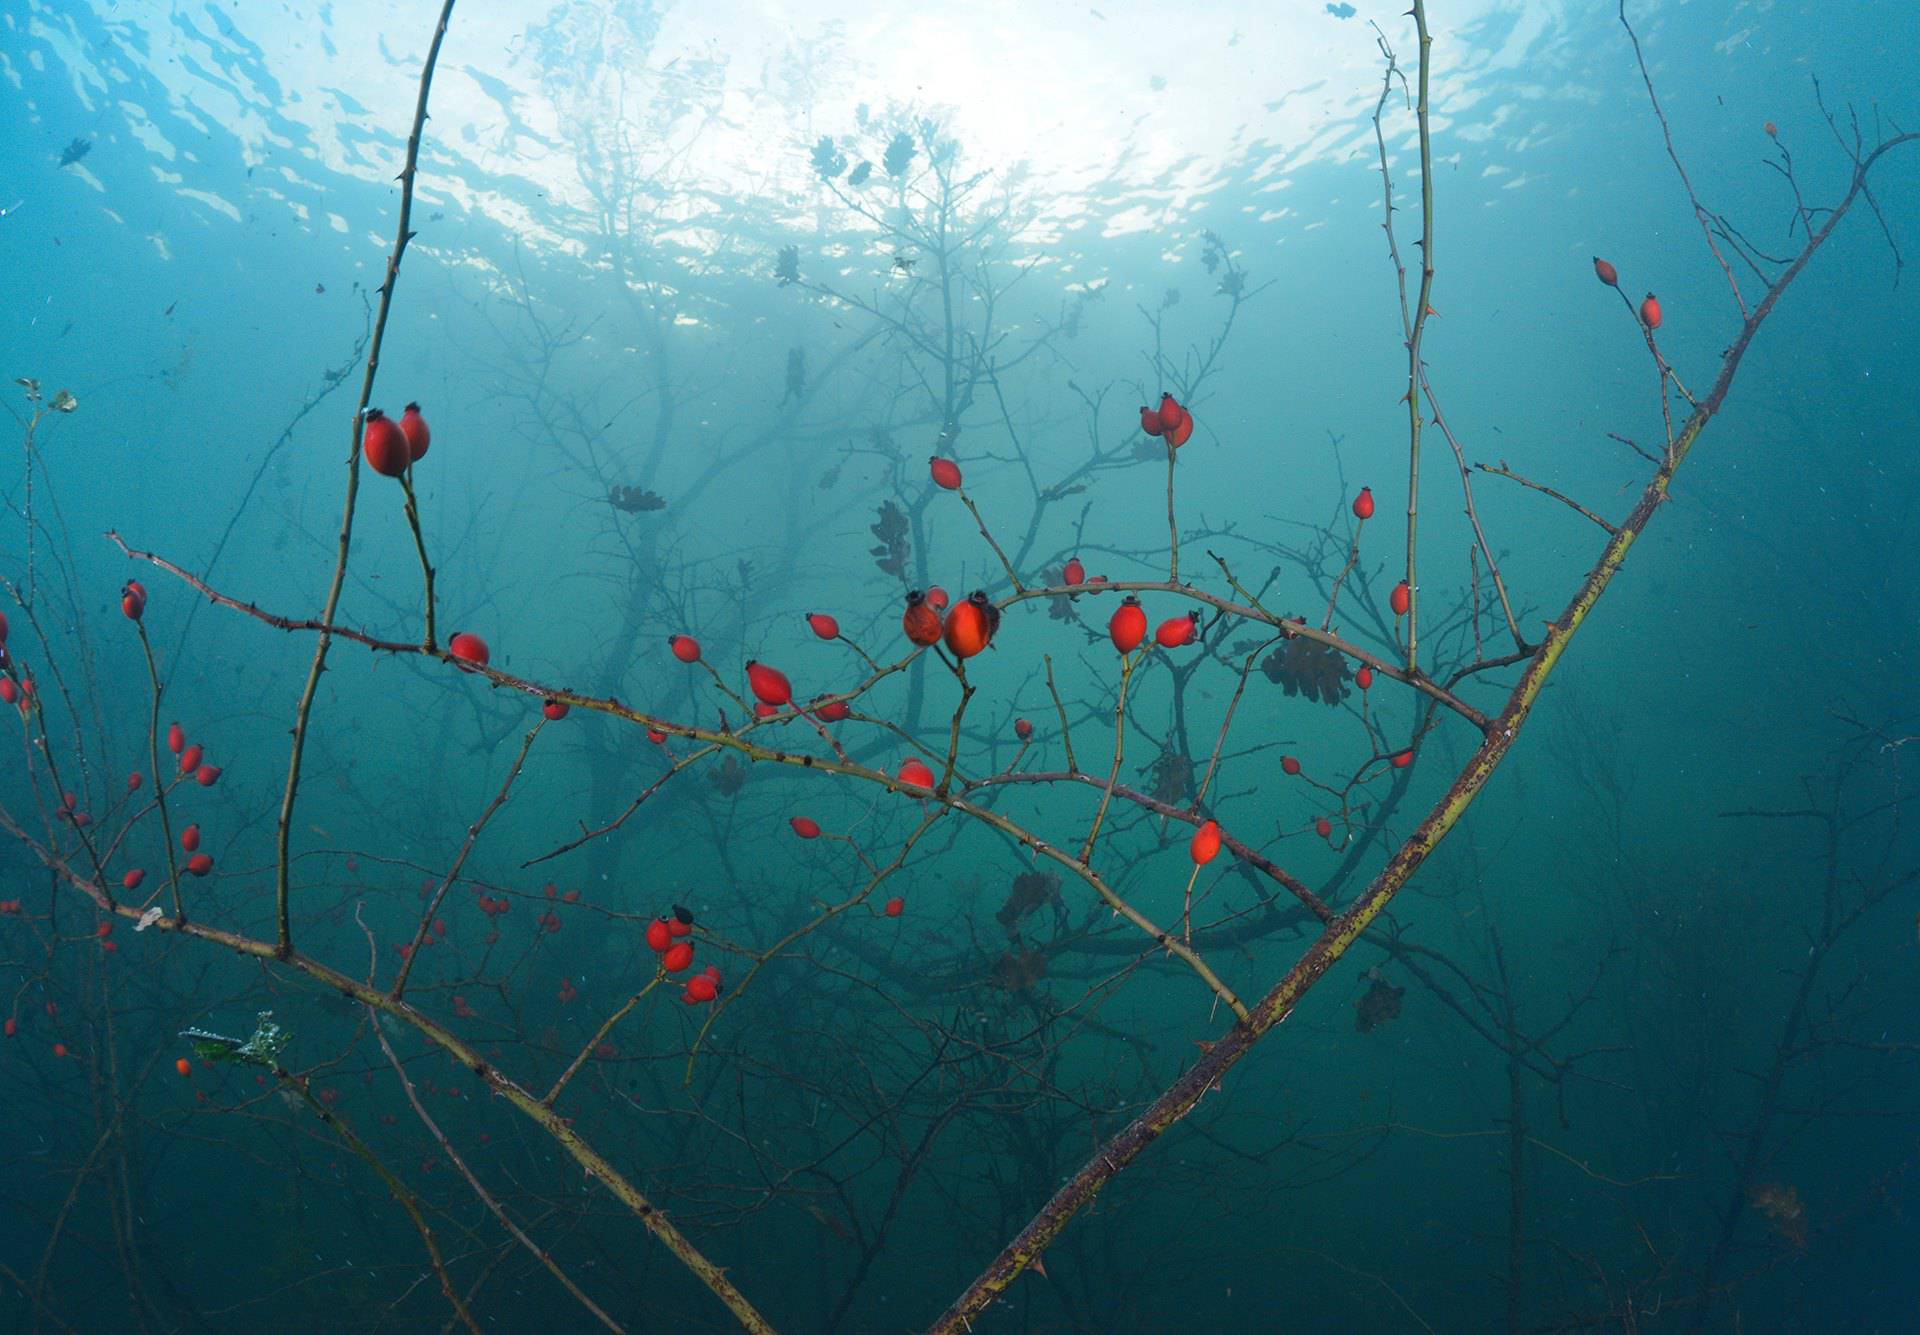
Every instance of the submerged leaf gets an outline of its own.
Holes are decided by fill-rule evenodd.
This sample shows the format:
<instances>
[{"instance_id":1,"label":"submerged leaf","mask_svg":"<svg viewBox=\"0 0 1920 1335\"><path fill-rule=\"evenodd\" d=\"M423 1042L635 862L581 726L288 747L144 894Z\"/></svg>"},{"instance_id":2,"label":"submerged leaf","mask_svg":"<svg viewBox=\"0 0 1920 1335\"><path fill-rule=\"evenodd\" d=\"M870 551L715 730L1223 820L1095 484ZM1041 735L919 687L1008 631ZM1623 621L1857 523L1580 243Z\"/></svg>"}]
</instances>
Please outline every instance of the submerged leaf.
<instances>
[{"instance_id":1,"label":"submerged leaf","mask_svg":"<svg viewBox=\"0 0 1920 1335\"><path fill-rule=\"evenodd\" d=\"M1287 696L1302 695L1307 699L1332 706L1338 706L1350 692L1346 663L1337 651L1317 641L1295 636L1261 662L1261 670L1273 683L1284 686Z\"/></svg>"},{"instance_id":2,"label":"submerged leaf","mask_svg":"<svg viewBox=\"0 0 1920 1335\"><path fill-rule=\"evenodd\" d=\"M898 178L905 172L915 156L915 145L911 136L903 131L895 134L889 144L884 156L883 164L888 176Z\"/></svg>"},{"instance_id":3,"label":"submerged leaf","mask_svg":"<svg viewBox=\"0 0 1920 1335\"><path fill-rule=\"evenodd\" d=\"M217 1063L238 1062L272 1068L278 1064L279 1055L292 1036L272 1019L271 1010L258 1013L256 1031L245 1042L196 1028L181 1030L181 1036L189 1041L198 1056L204 1061Z\"/></svg>"},{"instance_id":4,"label":"submerged leaf","mask_svg":"<svg viewBox=\"0 0 1920 1335\"><path fill-rule=\"evenodd\" d=\"M881 504L878 511L878 522L870 526L870 532L880 541L880 545L870 549L870 554L875 557L877 567L884 572L894 576L904 577L910 549L908 540L909 524L905 514L889 499Z\"/></svg>"},{"instance_id":5,"label":"submerged leaf","mask_svg":"<svg viewBox=\"0 0 1920 1335\"><path fill-rule=\"evenodd\" d=\"M615 485L610 488L609 501L613 507L626 513L637 513L663 510L666 505L665 500L656 493L642 487Z\"/></svg>"},{"instance_id":6,"label":"submerged leaf","mask_svg":"<svg viewBox=\"0 0 1920 1335\"><path fill-rule=\"evenodd\" d=\"M845 155L837 151L831 136L822 136L817 142L812 151L811 159L814 170L824 180L832 180L846 170L848 164Z\"/></svg>"},{"instance_id":7,"label":"submerged leaf","mask_svg":"<svg viewBox=\"0 0 1920 1335\"><path fill-rule=\"evenodd\" d=\"M1402 998L1406 989L1394 986L1377 976L1372 979L1371 986L1355 1003L1356 1016L1355 1027L1358 1032L1367 1033L1399 1017L1402 1010Z\"/></svg>"}]
</instances>

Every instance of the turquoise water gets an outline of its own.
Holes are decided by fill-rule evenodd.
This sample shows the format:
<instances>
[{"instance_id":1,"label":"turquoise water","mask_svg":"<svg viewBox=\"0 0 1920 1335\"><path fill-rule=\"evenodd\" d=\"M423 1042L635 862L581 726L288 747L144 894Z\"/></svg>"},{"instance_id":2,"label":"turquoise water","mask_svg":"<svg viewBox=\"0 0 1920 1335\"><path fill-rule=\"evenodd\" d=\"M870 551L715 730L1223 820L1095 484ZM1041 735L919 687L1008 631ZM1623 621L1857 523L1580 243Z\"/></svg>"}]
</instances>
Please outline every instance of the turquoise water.
<instances>
[{"instance_id":1,"label":"turquoise water","mask_svg":"<svg viewBox=\"0 0 1920 1335\"><path fill-rule=\"evenodd\" d=\"M391 309L381 304L437 5L25 2L0 13L0 341L14 441L0 540L10 689L0 839L0 1318L9 1330L728 1329L887 1331L931 1327L1074 1175L1118 1169L1024 1269L950 1317L973 1330L1911 1330L1920 857L1908 810L1915 739L1917 141L1897 142L1743 349L1731 386L1534 700L1523 674L1651 486L1750 313L1847 194L1853 159L1914 125L1911 3L1631 6L1645 67L1613 6L1485 0L1431 6L1431 180L1420 172L1417 32L1397 6L642 5L455 6L434 65ZM1414 663L1391 592L1409 572L1407 336L1422 252L1434 261L1419 442ZM933 585L1001 608L990 648L967 659L907 642L903 596ZM433 435L405 485L367 466L360 410L418 401ZM1197 612L1199 643L1115 653L1101 579L1137 589L1152 627ZM749 659L784 671L799 703L848 696L852 718L750 717ZM1365 929L1296 999L1288 971L1329 951L1308 901ZM682 907L694 963L668 973L646 934ZM1176 454L1139 422L1170 391L1191 415ZM220 772L204 787L168 750L172 721ZM460 672L446 653L457 631L486 641L491 675ZM1229 846L1197 868L1188 840L1210 818ZM1434 814L1459 818L1429 855L1411 851ZM957 462L963 490L935 485L929 455ZM916 755L941 791L901 788Z\"/></svg>"}]
</instances>

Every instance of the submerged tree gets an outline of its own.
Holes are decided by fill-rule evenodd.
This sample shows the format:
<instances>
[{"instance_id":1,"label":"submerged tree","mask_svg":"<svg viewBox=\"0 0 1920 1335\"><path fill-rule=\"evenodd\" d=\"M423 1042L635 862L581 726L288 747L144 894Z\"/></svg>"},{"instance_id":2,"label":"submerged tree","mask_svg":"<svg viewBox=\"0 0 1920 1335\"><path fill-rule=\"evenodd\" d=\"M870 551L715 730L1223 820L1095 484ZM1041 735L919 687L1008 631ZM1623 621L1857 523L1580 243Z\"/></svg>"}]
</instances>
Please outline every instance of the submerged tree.
<instances>
[{"instance_id":1,"label":"submerged tree","mask_svg":"<svg viewBox=\"0 0 1920 1335\"><path fill-rule=\"evenodd\" d=\"M599 423L622 398L552 395L549 372L589 331L544 307L523 275L497 275L490 310L504 312L494 393L582 478L618 611L580 670L591 689L509 668L512 633L449 632L434 553L458 540L420 512L413 479L450 463L427 449L423 418L371 412L400 281L448 0L421 73L396 225L352 422L331 580L321 609L265 607L131 542L116 638L82 620L79 588L45 580L47 524L32 490L49 406L30 399L17 515L27 560L7 584L23 614L0 684L21 725L21 780L0 810L15 867L34 878L14 954L58 1039L47 1062L85 1061L86 1133L61 1146L72 1191L52 1219L36 1277L0 1270L39 1315L64 1322L46 1279L81 1190L100 1184L129 1311L164 1324L200 1313L168 1292L137 1221L145 1154L128 1072L177 1067L230 1122L234 1152L285 1156L294 1126L360 1165L350 1195L469 1329L510 1278L540 1272L596 1323L617 1330L703 1289L746 1329L771 1329L764 1306L837 1327L864 1302L874 1265L915 1221L944 1221L988 1258L929 1328L965 1331L1031 1269L1076 1323L1112 1324L1120 1299L1087 1277L1048 1271L1049 1248L1082 1260L1114 1235L1065 1229L1137 1165L1204 1209L1256 1188L1147 1154L1178 1123L1234 1162L1284 1164L1287 1186L1353 1172L1402 1125L1362 1118L1340 1142L1263 1106L1253 1126L1211 1093L1362 942L1385 956L1342 1018L1351 1042L1392 1034L1410 997L1436 997L1500 1055L1511 1324L1526 1319L1529 1164L1564 1151L1529 1131L1532 1099L1584 1076L1593 1050L1554 1046L1585 996L1556 1012L1524 1006L1499 926L1488 924L1484 968L1468 971L1384 917L1507 761L1551 678L1721 407L1762 324L1858 204L1883 158L1920 136L1842 134L1846 183L1825 205L1796 204L1793 254L1773 260L1688 193L1740 321L1704 392L1691 393L1661 346L1659 302L1622 297L1621 320L1645 345L1660 422L1629 505L1606 512L1502 466L1489 467L1595 528L1592 563L1544 625L1515 600L1475 502L1475 471L1427 376L1437 222L1425 5L1412 8L1418 61L1405 69L1388 45L1375 136L1406 354L1405 543L1382 578L1371 489L1302 535L1239 535L1188 520L1179 450L1200 426L1237 314L1260 290L1226 242L1208 233L1200 257L1224 305L1206 342L1169 352L1166 304L1143 312L1151 342L1140 410L1069 382L1088 424L1088 455L1048 480L1006 402L1008 374L1066 334L1071 312L1013 335L1001 303L1020 276L1006 210L930 124L813 138L805 157L822 188L872 228L870 294L783 249L754 281L866 320L829 358L788 355L787 392L748 439L721 444L676 488L661 476L694 380L668 354L683 299L660 257L673 125L584 152L594 237L632 338L651 345L651 436L604 450ZM886 463L842 549L889 591L854 619L782 609L786 630L767 639L753 564L677 561L662 537L685 509L793 430L837 367L879 370L863 449ZM311 824L311 746L338 721L320 682L374 660L414 670L500 761L461 824L359 852ZM166 725L166 688L187 663L149 640L148 613L187 594L311 649L278 792L235 798L193 723ZM1694 1270L1703 1321L1720 1294L1744 1218L1757 1209L1789 1243L1818 1231L1817 1214L1771 1168L1787 1086L1822 1018L1809 965L1730 1179L1720 1238ZM419 568L419 612L383 635L341 614L366 466L394 479ZM1096 478L1165 461L1166 545L1103 535L1086 509L1064 533L1054 507ZM898 585L932 575L935 544L966 542L991 575L907 647L894 637ZM981 686L981 651L1024 634L1075 655L1092 688L1062 691L1051 650L1029 666L1037 722ZM1433 446L1444 443L1472 534L1450 578L1420 539ZM598 728L592 813L558 812L531 794L581 713ZM1275 698L1352 729L1345 759L1305 764L1258 728ZM1864 889L1831 874L1814 954L1915 876L1889 840L1885 875ZM820 1251L814 1293L791 1298L763 1276L754 1229L801 1226ZM548 862L634 838L631 883L527 886ZM146 671L137 719L90 674L109 644ZM1030 500L1010 524L968 486L998 466L1022 472ZM699 860L631 818L675 799L700 839ZM545 33L578 67L608 39L562 7ZM134 935L159 946L154 979L125 992L110 959ZM1390 122L1419 148L1417 226L1386 147ZM223 1038L209 1011L279 996L250 1039ZM1317 615L1280 606L1296 589L1245 575L1245 551L1289 567ZM384 835L399 823L382 791L340 783ZM599 1247L628 1248L635 1223L661 1245L587 1270ZM931 432L929 476L892 442L907 430ZM445 755L445 738L401 708L421 755ZM1092 549L1139 570L1133 579L1086 569ZM786 828L799 852L776 862L767 833ZM352 1313L395 1301L377 1278ZM658 636L654 662L634 668L643 630ZM938 876L945 913L921 911Z\"/></svg>"}]
</instances>

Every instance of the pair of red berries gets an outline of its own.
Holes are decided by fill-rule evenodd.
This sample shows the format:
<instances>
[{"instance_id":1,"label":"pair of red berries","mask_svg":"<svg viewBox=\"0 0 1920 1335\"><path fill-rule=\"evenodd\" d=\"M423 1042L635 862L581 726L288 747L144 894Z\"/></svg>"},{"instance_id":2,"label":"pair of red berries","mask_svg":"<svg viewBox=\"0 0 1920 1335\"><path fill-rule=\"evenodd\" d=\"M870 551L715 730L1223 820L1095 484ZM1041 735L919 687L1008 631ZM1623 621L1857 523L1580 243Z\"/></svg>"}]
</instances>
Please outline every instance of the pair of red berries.
<instances>
[{"instance_id":1,"label":"pair of red berries","mask_svg":"<svg viewBox=\"0 0 1920 1335\"><path fill-rule=\"evenodd\" d=\"M1164 393L1157 409L1143 405L1140 409L1141 428L1146 434L1163 438L1176 449L1185 444L1191 436L1194 426L1191 414L1169 393Z\"/></svg>"},{"instance_id":2,"label":"pair of red berries","mask_svg":"<svg viewBox=\"0 0 1920 1335\"><path fill-rule=\"evenodd\" d=\"M417 403L408 403L399 421L388 418L379 408L368 408L363 426L362 450L370 466L384 476L399 478L429 451L431 433Z\"/></svg>"},{"instance_id":3,"label":"pair of red berries","mask_svg":"<svg viewBox=\"0 0 1920 1335\"><path fill-rule=\"evenodd\" d=\"M1649 291L1639 306L1638 313L1640 320L1649 331L1657 330L1662 323L1663 313L1660 303L1655 294ZM1614 265L1599 257L1593 257L1593 265L1596 276L1602 283L1610 287L1618 288L1618 274ZM1773 132L1769 121L1769 133Z\"/></svg>"},{"instance_id":4,"label":"pair of red berries","mask_svg":"<svg viewBox=\"0 0 1920 1335\"><path fill-rule=\"evenodd\" d=\"M1148 622L1143 608L1136 597L1128 595L1109 620L1109 636L1117 651L1123 654L1132 652L1145 640ZM1188 613L1164 621L1155 629L1154 640L1161 647L1171 649L1193 644L1198 640L1199 620L1195 614Z\"/></svg>"},{"instance_id":5,"label":"pair of red berries","mask_svg":"<svg viewBox=\"0 0 1920 1335\"><path fill-rule=\"evenodd\" d=\"M983 590L976 590L942 617L941 613L946 606L946 594L937 588L928 592L910 591L902 618L903 631L911 643L924 647L943 641L956 658L965 659L983 652L991 642L1001 622L1001 612Z\"/></svg>"}]
</instances>

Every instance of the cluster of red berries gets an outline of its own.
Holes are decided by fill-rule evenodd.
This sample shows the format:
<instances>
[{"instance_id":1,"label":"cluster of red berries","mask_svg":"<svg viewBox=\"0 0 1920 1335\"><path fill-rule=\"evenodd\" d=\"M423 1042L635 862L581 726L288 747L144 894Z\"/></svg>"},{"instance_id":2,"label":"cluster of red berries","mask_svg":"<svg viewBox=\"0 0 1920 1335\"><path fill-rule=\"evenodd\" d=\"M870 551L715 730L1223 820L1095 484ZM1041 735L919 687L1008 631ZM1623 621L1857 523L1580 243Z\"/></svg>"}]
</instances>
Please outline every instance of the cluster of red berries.
<instances>
[{"instance_id":1,"label":"cluster of red berries","mask_svg":"<svg viewBox=\"0 0 1920 1335\"><path fill-rule=\"evenodd\" d=\"M167 738L169 748L178 758L178 768L181 775L191 775L201 787L210 787L217 783L223 772L221 767L204 763L204 748L199 744L188 744L183 730L177 721L170 725ZM130 788L139 786L134 782L130 782Z\"/></svg>"},{"instance_id":2,"label":"cluster of red berries","mask_svg":"<svg viewBox=\"0 0 1920 1335\"><path fill-rule=\"evenodd\" d=\"M685 906L673 905L670 917L658 917L648 925L645 935L647 945L657 954L659 970L669 975L683 972L693 964L694 944L690 939L695 917ZM713 1001L717 997L722 974L718 967L709 965L703 972L688 979L682 993L683 1000L690 1005Z\"/></svg>"}]
</instances>

